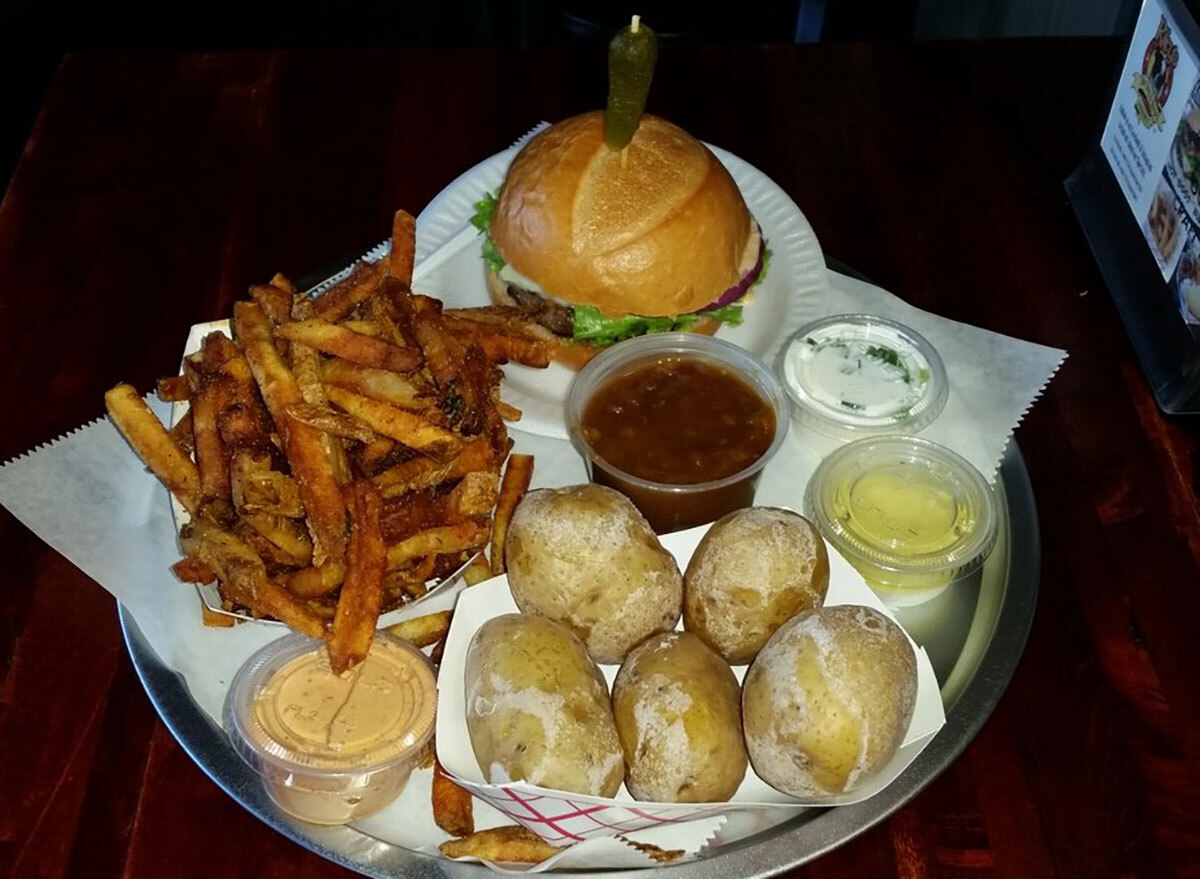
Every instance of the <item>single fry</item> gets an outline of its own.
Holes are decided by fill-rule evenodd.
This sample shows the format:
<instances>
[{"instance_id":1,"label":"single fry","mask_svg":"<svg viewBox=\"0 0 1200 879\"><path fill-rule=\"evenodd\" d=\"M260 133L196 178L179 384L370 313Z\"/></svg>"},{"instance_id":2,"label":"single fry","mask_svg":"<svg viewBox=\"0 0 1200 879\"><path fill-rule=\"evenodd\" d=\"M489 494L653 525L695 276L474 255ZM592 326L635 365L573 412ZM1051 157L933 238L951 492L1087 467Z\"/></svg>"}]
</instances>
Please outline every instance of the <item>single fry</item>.
<instances>
[{"instance_id":1,"label":"single fry","mask_svg":"<svg viewBox=\"0 0 1200 879\"><path fill-rule=\"evenodd\" d=\"M474 832L473 809L473 802L471 793L454 782L435 758L433 768L432 791L431 801L434 820L438 827L455 837L464 837Z\"/></svg>"},{"instance_id":2,"label":"single fry","mask_svg":"<svg viewBox=\"0 0 1200 879\"><path fill-rule=\"evenodd\" d=\"M388 437L377 437L362 447L358 453L358 461L361 471L369 476L373 476L387 468L388 464L399 448L408 457L408 450L398 445Z\"/></svg>"},{"instance_id":3,"label":"single fry","mask_svg":"<svg viewBox=\"0 0 1200 879\"><path fill-rule=\"evenodd\" d=\"M297 292L295 286L291 280L281 273L277 272L271 279L270 284L282 290L291 296Z\"/></svg>"},{"instance_id":4,"label":"single fry","mask_svg":"<svg viewBox=\"0 0 1200 879\"><path fill-rule=\"evenodd\" d=\"M214 611L201 601L202 624L207 627L232 628L238 622L236 618L230 615Z\"/></svg>"},{"instance_id":5,"label":"single fry","mask_svg":"<svg viewBox=\"0 0 1200 879\"><path fill-rule=\"evenodd\" d=\"M216 579L216 575L207 565L198 559L187 557L172 565L171 569L174 574L181 582L199 584L213 583Z\"/></svg>"},{"instance_id":6,"label":"single fry","mask_svg":"<svg viewBox=\"0 0 1200 879\"><path fill-rule=\"evenodd\" d=\"M348 320L341 321L339 325L354 332L374 338L382 338L384 335L383 329L376 322L369 320Z\"/></svg>"},{"instance_id":7,"label":"single fry","mask_svg":"<svg viewBox=\"0 0 1200 879\"><path fill-rule=\"evenodd\" d=\"M371 482L358 482L349 487L353 502L352 530L347 555L346 570L328 644L331 668L339 674L362 660L370 649L382 603L387 556L379 525L382 499L377 488Z\"/></svg>"},{"instance_id":8,"label":"single fry","mask_svg":"<svg viewBox=\"0 0 1200 879\"><path fill-rule=\"evenodd\" d=\"M482 551L474 557L471 563L463 572L463 579L468 587L473 586L492 578L492 573L490 563L486 555Z\"/></svg>"},{"instance_id":9,"label":"single fry","mask_svg":"<svg viewBox=\"0 0 1200 879\"><path fill-rule=\"evenodd\" d=\"M339 387L372 399L414 411L422 411L432 407L435 401L423 394L423 390L408 377L390 371L363 366L346 360L332 359L322 365L322 379L325 384Z\"/></svg>"},{"instance_id":10,"label":"single fry","mask_svg":"<svg viewBox=\"0 0 1200 879\"><path fill-rule=\"evenodd\" d=\"M390 252L388 258L388 275L402 282L407 286L411 286L415 252L415 220L408 212L401 210L394 215Z\"/></svg>"},{"instance_id":11,"label":"single fry","mask_svg":"<svg viewBox=\"0 0 1200 879\"><path fill-rule=\"evenodd\" d=\"M290 345L289 353L292 369L305 402L293 404L286 409L289 415L296 417L295 409L307 406L326 408L327 399L320 375L320 356L316 350L297 342ZM310 425L322 431L321 443L338 484L348 484L352 479L349 462L340 435L335 435L317 425ZM294 301L293 314L299 319L312 313L313 303L307 296L297 296Z\"/></svg>"},{"instance_id":12,"label":"single fry","mask_svg":"<svg viewBox=\"0 0 1200 879\"><path fill-rule=\"evenodd\" d=\"M477 547L487 540L487 526L474 522L464 522L459 524L430 528L387 548L387 569L392 570L400 568L417 558L435 553L440 554L457 552Z\"/></svg>"},{"instance_id":13,"label":"single fry","mask_svg":"<svg viewBox=\"0 0 1200 879\"><path fill-rule=\"evenodd\" d=\"M534 460L531 455L511 454L508 460L494 514L490 555L493 574L498 576L506 571L505 550L504 545L510 520L516 507L528 489L532 476Z\"/></svg>"},{"instance_id":14,"label":"single fry","mask_svg":"<svg viewBox=\"0 0 1200 879\"><path fill-rule=\"evenodd\" d=\"M320 567L308 567L289 575L285 581L285 585L291 592L299 597L309 599L318 598L333 591L342 583L345 573L345 568L341 561L328 560Z\"/></svg>"},{"instance_id":15,"label":"single fry","mask_svg":"<svg viewBox=\"0 0 1200 879\"><path fill-rule=\"evenodd\" d=\"M335 386L328 386L327 391L330 401L369 426L375 432L394 439L411 448L436 453L444 453L459 447L460 441L455 434L415 414Z\"/></svg>"},{"instance_id":16,"label":"single fry","mask_svg":"<svg viewBox=\"0 0 1200 879\"><path fill-rule=\"evenodd\" d=\"M352 439L365 443L373 442L377 435L372 429L360 420L351 415L335 411L322 404L299 403L288 406L286 412L292 418L319 430L337 437Z\"/></svg>"},{"instance_id":17,"label":"single fry","mask_svg":"<svg viewBox=\"0 0 1200 879\"><path fill-rule=\"evenodd\" d=\"M313 546L306 530L297 520L283 516L264 513L243 514L242 521L251 527L256 533L269 542L280 552L275 557L282 563L291 566L301 567L309 565L312 559Z\"/></svg>"},{"instance_id":18,"label":"single fry","mask_svg":"<svg viewBox=\"0 0 1200 879\"><path fill-rule=\"evenodd\" d=\"M451 618L451 611L441 611L405 620L388 627L387 631L391 634L408 642L417 647L425 647L435 643L442 639L448 631Z\"/></svg>"},{"instance_id":19,"label":"single fry","mask_svg":"<svg viewBox=\"0 0 1200 879\"><path fill-rule=\"evenodd\" d=\"M319 564L326 557L341 559L346 547L347 512L338 483L321 440L321 432L287 417L286 407L303 401L298 384L275 347L270 324L260 306L240 301L234 308L234 329L268 409L283 435L284 448L300 493L316 544L313 556Z\"/></svg>"},{"instance_id":20,"label":"single fry","mask_svg":"<svg viewBox=\"0 0 1200 879\"><path fill-rule=\"evenodd\" d=\"M190 408L170 430L169 434L185 455L190 455L194 449L195 445L193 426L193 415Z\"/></svg>"},{"instance_id":21,"label":"single fry","mask_svg":"<svg viewBox=\"0 0 1200 879\"><path fill-rule=\"evenodd\" d=\"M260 306L271 321L275 323L284 323L291 320L292 294L285 290L273 284L265 285L252 285L249 290L251 298Z\"/></svg>"},{"instance_id":22,"label":"single fry","mask_svg":"<svg viewBox=\"0 0 1200 879\"><path fill-rule=\"evenodd\" d=\"M523 415L523 411L515 407L502 401L497 401L496 406L501 416L505 421L514 422L520 421Z\"/></svg>"},{"instance_id":23,"label":"single fry","mask_svg":"<svg viewBox=\"0 0 1200 879\"><path fill-rule=\"evenodd\" d=\"M105 393L106 406L110 419L151 471L173 493L188 512L194 515L199 509L202 498L200 475L196 466L178 446L164 427L130 384L119 384Z\"/></svg>"},{"instance_id":24,"label":"single fry","mask_svg":"<svg viewBox=\"0 0 1200 879\"><path fill-rule=\"evenodd\" d=\"M336 284L324 294L313 301L314 316L323 320L331 322L339 321L348 314L358 305L369 298L377 288L382 274L378 264L360 262L354 268L349 276Z\"/></svg>"},{"instance_id":25,"label":"single fry","mask_svg":"<svg viewBox=\"0 0 1200 879\"><path fill-rule=\"evenodd\" d=\"M179 376L169 376L158 379L156 386L156 393L159 399L164 402L177 402L189 400L191 391L187 378L181 375Z\"/></svg>"},{"instance_id":26,"label":"single fry","mask_svg":"<svg viewBox=\"0 0 1200 879\"><path fill-rule=\"evenodd\" d=\"M551 846L530 830L518 825L512 825L477 831L464 837L450 840L441 844L438 848L444 856L451 859L470 858L499 863L539 863L561 852L562 848Z\"/></svg>"},{"instance_id":27,"label":"single fry","mask_svg":"<svg viewBox=\"0 0 1200 879\"><path fill-rule=\"evenodd\" d=\"M193 414L193 431L197 466L199 470L202 494L207 498L222 498L227 499L231 498L229 452L219 430L218 417L228 399L228 388L215 376L204 374L189 411Z\"/></svg>"},{"instance_id":28,"label":"single fry","mask_svg":"<svg viewBox=\"0 0 1200 879\"><path fill-rule=\"evenodd\" d=\"M537 368L546 368L553 359L555 346L545 341L514 334L506 334L502 329L485 323L442 316L441 323L447 332L464 341L474 342L482 348L492 362L501 363L510 361Z\"/></svg>"},{"instance_id":29,"label":"single fry","mask_svg":"<svg viewBox=\"0 0 1200 879\"><path fill-rule=\"evenodd\" d=\"M371 337L319 319L313 319L280 325L276 332L279 338L307 345L319 351L366 366L404 373L413 371L421 365L421 354L414 349L398 347L380 339Z\"/></svg>"}]
</instances>

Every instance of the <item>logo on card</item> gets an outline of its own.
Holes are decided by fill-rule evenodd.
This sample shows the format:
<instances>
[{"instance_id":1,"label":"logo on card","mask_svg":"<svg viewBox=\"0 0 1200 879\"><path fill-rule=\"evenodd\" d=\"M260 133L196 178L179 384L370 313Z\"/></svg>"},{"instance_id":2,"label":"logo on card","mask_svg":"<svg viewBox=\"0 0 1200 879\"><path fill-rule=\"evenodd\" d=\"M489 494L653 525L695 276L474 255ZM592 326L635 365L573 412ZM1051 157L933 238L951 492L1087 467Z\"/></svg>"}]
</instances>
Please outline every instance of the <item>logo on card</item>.
<instances>
[{"instance_id":1,"label":"logo on card","mask_svg":"<svg viewBox=\"0 0 1200 879\"><path fill-rule=\"evenodd\" d=\"M1140 73L1134 73L1133 86L1136 93L1135 112L1140 122L1147 128L1155 127L1161 131L1165 124L1163 108L1169 97L1172 88L1174 72L1179 60L1179 50L1172 37L1170 25L1164 15L1160 20L1156 33L1146 47Z\"/></svg>"}]
</instances>

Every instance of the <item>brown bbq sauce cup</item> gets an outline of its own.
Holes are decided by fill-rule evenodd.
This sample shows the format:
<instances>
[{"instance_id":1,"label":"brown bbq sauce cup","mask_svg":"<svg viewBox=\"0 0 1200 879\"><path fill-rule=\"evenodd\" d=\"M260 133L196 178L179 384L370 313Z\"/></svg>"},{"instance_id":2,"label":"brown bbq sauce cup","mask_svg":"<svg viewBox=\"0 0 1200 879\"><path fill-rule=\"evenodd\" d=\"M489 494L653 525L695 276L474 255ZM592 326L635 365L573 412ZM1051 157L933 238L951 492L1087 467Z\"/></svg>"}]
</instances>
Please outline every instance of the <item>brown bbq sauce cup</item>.
<instances>
[{"instance_id":1,"label":"brown bbq sauce cup","mask_svg":"<svg viewBox=\"0 0 1200 879\"><path fill-rule=\"evenodd\" d=\"M643 336L620 342L593 358L574 378L568 392L565 409L566 424L572 442L586 462L591 481L614 488L629 497L657 534L664 534L715 521L727 513L751 506L762 470L784 441L790 421L789 403L783 387L767 365L742 348L719 339L691 333L674 333ZM594 394L610 382L641 368L665 360L690 359L726 370L754 390L774 410L775 434L763 454L743 470L719 479L689 484L672 484L646 479L615 466L598 454L584 434L583 417Z\"/></svg>"}]
</instances>

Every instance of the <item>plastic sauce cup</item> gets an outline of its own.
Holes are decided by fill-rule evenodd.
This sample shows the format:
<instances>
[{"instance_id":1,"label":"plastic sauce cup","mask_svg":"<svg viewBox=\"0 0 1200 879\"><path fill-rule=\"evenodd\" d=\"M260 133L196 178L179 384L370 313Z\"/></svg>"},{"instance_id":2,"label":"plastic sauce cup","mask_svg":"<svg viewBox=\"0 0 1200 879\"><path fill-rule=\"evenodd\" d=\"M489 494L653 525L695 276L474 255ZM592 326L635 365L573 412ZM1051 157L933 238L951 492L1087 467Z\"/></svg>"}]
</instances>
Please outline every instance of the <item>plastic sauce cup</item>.
<instances>
[{"instance_id":1,"label":"plastic sauce cup","mask_svg":"<svg viewBox=\"0 0 1200 879\"><path fill-rule=\"evenodd\" d=\"M330 671L324 642L294 633L267 645L248 659L235 676L224 708L224 726L236 752L260 776L272 800L286 813L310 823L336 825L362 819L383 809L403 791L412 770L433 733L436 708L436 681L430 661L414 646L378 631L366 660L339 676Z\"/></svg>"},{"instance_id":2,"label":"plastic sauce cup","mask_svg":"<svg viewBox=\"0 0 1200 879\"><path fill-rule=\"evenodd\" d=\"M729 512L751 506L762 470L784 441L790 420L788 400L781 385L766 364L739 346L708 336L690 333L650 334L618 343L592 359L573 379L566 401L566 422L571 440L586 462L591 481L614 488L629 497L657 533L667 533L714 521ZM609 381L659 360L689 358L724 369L742 380L771 406L775 417L775 435L764 453L749 466L724 478L692 484L671 484L644 479L617 467L600 456L585 437L581 422L592 395Z\"/></svg>"},{"instance_id":3,"label":"plastic sauce cup","mask_svg":"<svg viewBox=\"0 0 1200 879\"><path fill-rule=\"evenodd\" d=\"M994 547L999 527L993 491L979 471L957 453L926 439L905 436L866 438L845 445L824 459L810 480L804 496L804 511L834 548L854 566L885 603L894 608L923 604L979 569Z\"/></svg>"}]
</instances>

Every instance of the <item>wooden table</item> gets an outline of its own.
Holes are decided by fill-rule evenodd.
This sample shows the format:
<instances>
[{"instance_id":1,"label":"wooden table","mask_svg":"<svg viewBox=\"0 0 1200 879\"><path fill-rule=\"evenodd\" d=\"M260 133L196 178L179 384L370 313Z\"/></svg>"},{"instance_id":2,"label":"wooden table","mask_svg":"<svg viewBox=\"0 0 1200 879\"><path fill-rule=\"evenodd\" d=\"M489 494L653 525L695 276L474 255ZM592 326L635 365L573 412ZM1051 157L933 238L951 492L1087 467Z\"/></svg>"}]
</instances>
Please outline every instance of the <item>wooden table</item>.
<instances>
[{"instance_id":1,"label":"wooden table","mask_svg":"<svg viewBox=\"0 0 1200 879\"><path fill-rule=\"evenodd\" d=\"M1097 132L1120 47L1111 40L663 50L652 108L765 170L802 206L827 252L917 305L956 319L1070 350L1071 358L1017 432L1039 502L1044 551L1040 607L1022 663L999 707L961 758L896 816L795 875L807 877L1151 877L1195 874L1200 860L1200 521L1197 423L1165 420L1157 410L1060 186ZM0 459L7 459L100 414L102 391L122 378L143 387L174 367L189 324L225 316L250 284L281 270L297 276L381 239L396 207L417 211L459 172L508 144L531 125L600 105L605 89L603 55L595 51L447 51L75 56L63 62L0 212ZM142 692L124 650L111 597L0 509L0 670L0 870L14 877L322 877L348 874L270 831L220 792L174 743Z\"/></svg>"}]
</instances>

